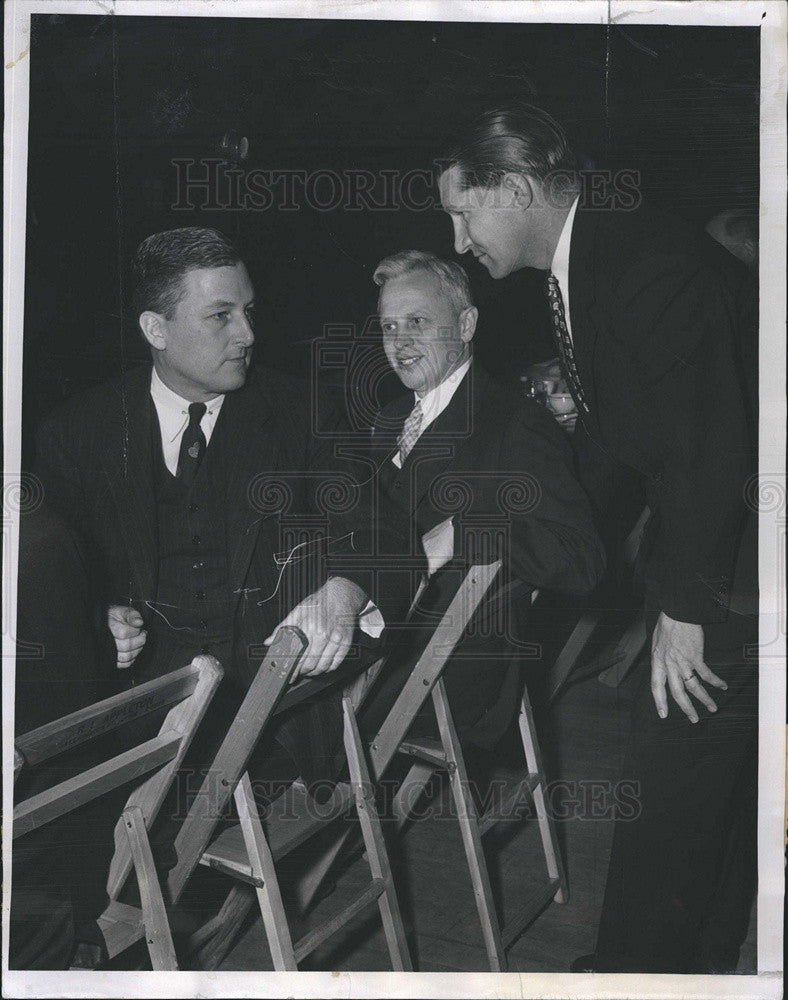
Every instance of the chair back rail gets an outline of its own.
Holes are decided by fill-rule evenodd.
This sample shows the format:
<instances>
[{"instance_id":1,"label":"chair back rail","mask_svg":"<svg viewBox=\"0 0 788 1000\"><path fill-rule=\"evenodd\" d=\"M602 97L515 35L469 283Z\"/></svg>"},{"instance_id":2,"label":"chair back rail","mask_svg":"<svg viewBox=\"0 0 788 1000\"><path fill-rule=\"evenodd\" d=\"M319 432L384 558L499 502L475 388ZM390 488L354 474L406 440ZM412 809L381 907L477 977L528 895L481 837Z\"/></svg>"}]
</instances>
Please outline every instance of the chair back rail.
<instances>
[{"instance_id":1,"label":"chair back rail","mask_svg":"<svg viewBox=\"0 0 788 1000\"><path fill-rule=\"evenodd\" d=\"M379 780L391 762L417 714L440 677L445 665L499 571L501 566L501 560L488 564L478 564L471 567L450 604L371 745L369 751L370 769L374 780Z\"/></svg>"},{"instance_id":2,"label":"chair back rail","mask_svg":"<svg viewBox=\"0 0 788 1000\"><path fill-rule=\"evenodd\" d=\"M20 736L15 741L15 749L24 759L24 767L32 767L159 709L183 700L192 694L197 685L204 657L198 657L193 663L178 670L81 709Z\"/></svg>"}]
</instances>

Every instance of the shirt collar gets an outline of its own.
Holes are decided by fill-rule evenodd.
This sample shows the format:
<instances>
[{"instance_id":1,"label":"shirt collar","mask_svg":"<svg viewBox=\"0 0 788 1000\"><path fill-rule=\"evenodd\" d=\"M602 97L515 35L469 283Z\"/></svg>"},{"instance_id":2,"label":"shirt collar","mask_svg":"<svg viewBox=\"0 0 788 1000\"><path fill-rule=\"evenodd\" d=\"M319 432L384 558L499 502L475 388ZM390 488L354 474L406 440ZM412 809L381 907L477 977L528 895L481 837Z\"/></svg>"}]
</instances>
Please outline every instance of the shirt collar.
<instances>
[{"instance_id":1,"label":"shirt collar","mask_svg":"<svg viewBox=\"0 0 788 1000\"><path fill-rule=\"evenodd\" d=\"M185 424L188 420L188 409L191 403L172 390L162 381L154 367L152 371L150 392L156 407L159 418L163 439L169 441L174 440L183 430ZM215 418L224 400L224 394L206 403L206 413Z\"/></svg>"},{"instance_id":2,"label":"shirt collar","mask_svg":"<svg viewBox=\"0 0 788 1000\"><path fill-rule=\"evenodd\" d=\"M571 237L574 220L579 202L579 194L575 199L565 220L553 258L551 265L551 270L565 290L568 282Z\"/></svg>"},{"instance_id":3,"label":"shirt collar","mask_svg":"<svg viewBox=\"0 0 788 1000\"><path fill-rule=\"evenodd\" d=\"M470 367L472 358L468 358L465 362L452 372L440 383L435 387L427 392L423 397L414 397L420 401L423 416L422 427L431 422L446 408Z\"/></svg>"}]
</instances>

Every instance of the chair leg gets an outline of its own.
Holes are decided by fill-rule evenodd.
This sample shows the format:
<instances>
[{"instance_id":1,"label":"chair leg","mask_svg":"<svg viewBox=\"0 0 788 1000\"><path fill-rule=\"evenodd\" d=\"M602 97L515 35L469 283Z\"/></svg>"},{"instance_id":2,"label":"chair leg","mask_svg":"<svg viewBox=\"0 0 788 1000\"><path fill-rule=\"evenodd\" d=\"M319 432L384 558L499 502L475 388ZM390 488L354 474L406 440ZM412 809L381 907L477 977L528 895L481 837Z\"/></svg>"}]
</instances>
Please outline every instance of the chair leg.
<instances>
[{"instance_id":1,"label":"chair leg","mask_svg":"<svg viewBox=\"0 0 788 1000\"><path fill-rule=\"evenodd\" d=\"M496 972L506 971L506 960L499 922L497 916L479 829L477 811L470 790L463 756L448 704L444 683L441 678L433 689L432 696L441 738L446 754L452 792L458 812L459 823L491 971Z\"/></svg>"},{"instance_id":2,"label":"chair leg","mask_svg":"<svg viewBox=\"0 0 788 1000\"><path fill-rule=\"evenodd\" d=\"M544 793L544 772L533 719L533 714L527 692L524 688L518 720L522 743L529 773L539 775L539 782L533 789L532 793L549 879L558 879L559 889L554 898L557 903L566 903L569 898L568 883L560 852L554 823L547 810Z\"/></svg>"},{"instance_id":3,"label":"chair leg","mask_svg":"<svg viewBox=\"0 0 788 1000\"><path fill-rule=\"evenodd\" d=\"M255 887L275 971L298 971L287 918L282 900L272 855L263 830L248 773L244 772L234 794L246 849L253 874L263 880L263 886Z\"/></svg>"},{"instance_id":4,"label":"chair leg","mask_svg":"<svg viewBox=\"0 0 788 1000\"><path fill-rule=\"evenodd\" d=\"M578 622L548 673L547 684L547 696L550 703L557 697L575 666L580 655L598 626L602 615L596 611L585 612Z\"/></svg>"},{"instance_id":5,"label":"chair leg","mask_svg":"<svg viewBox=\"0 0 788 1000\"><path fill-rule=\"evenodd\" d=\"M645 615L640 613L624 633L616 647L614 664L599 673L598 678L600 682L610 687L617 687L624 679L631 669L647 641L647 628Z\"/></svg>"},{"instance_id":6,"label":"chair leg","mask_svg":"<svg viewBox=\"0 0 788 1000\"><path fill-rule=\"evenodd\" d=\"M392 812L396 825L396 830L399 832L411 815L417 803L436 770L432 764L416 762L412 766L394 798L392 804Z\"/></svg>"},{"instance_id":7,"label":"chair leg","mask_svg":"<svg viewBox=\"0 0 788 1000\"><path fill-rule=\"evenodd\" d=\"M138 805L124 810L122 820L125 826L139 889L146 941L154 971L177 971L178 967L167 915L155 866L142 811Z\"/></svg>"},{"instance_id":8,"label":"chair leg","mask_svg":"<svg viewBox=\"0 0 788 1000\"><path fill-rule=\"evenodd\" d=\"M230 890L218 914L192 935L189 941L189 948L193 961L202 971L215 971L224 959L243 923L254 904L255 898L253 890L250 886L235 884Z\"/></svg>"},{"instance_id":9,"label":"chair leg","mask_svg":"<svg viewBox=\"0 0 788 1000\"><path fill-rule=\"evenodd\" d=\"M383 881L385 888L378 901L381 918L394 971L412 971L413 969L382 829L374 799L374 792L351 702L346 696L343 700L344 724L344 740L351 781L355 796L358 815L372 876Z\"/></svg>"}]
</instances>

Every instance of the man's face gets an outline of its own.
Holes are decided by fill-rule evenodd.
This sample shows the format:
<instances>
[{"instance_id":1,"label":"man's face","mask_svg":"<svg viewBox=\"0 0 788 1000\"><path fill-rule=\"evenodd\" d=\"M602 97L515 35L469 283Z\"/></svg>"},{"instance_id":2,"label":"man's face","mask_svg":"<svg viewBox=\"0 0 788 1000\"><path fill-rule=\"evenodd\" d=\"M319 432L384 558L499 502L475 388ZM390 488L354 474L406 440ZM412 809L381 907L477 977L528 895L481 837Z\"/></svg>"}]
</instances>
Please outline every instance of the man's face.
<instances>
[{"instance_id":1,"label":"man's face","mask_svg":"<svg viewBox=\"0 0 788 1000\"><path fill-rule=\"evenodd\" d=\"M160 341L154 342L154 361L159 375L169 388L191 402L204 402L245 385L253 341L252 319L254 292L243 262L233 266L198 269L186 273L182 278L183 296L177 304L172 319L160 318Z\"/></svg>"},{"instance_id":2,"label":"man's face","mask_svg":"<svg viewBox=\"0 0 788 1000\"><path fill-rule=\"evenodd\" d=\"M379 306L384 349L390 364L404 385L421 396L438 385L469 356L468 344L472 338L476 313L472 306L457 315L437 276L425 271L415 271L400 277L388 280L381 290Z\"/></svg>"},{"instance_id":3,"label":"man's face","mask_svg":"<svg viewBox=\"0 0 788 1000\"><path fill-rule=\"evenodd\" d=\"M461 170L453 165L440 176L439 185L442 207L450 216L454 227L455 251L460 254L470 250L495 279L501 278L525 266L534 266L529 259L529 221L528 208L524 207L514 191L503 183L491 188L461 188Z\"/></svg>"}]
</instances>

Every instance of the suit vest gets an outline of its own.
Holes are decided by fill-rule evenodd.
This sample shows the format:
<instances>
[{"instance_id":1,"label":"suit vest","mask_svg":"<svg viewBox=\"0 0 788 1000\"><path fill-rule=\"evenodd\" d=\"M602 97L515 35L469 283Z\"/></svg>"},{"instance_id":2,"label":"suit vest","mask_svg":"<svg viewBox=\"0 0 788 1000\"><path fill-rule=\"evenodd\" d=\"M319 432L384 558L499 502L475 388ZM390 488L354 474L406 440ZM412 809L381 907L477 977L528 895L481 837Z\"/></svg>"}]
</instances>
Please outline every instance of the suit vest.
<instances>
[{"instance_id":1,"label":"suit vest","mask_svg":"<svg viewBox=\"0 0 788 1000\"><path fill-rule=\"evenodd\" d=\"M221 472L221 456L209 446L193 483L188 488L169 472L164 462L158 421L153 421L154 443L155 483L159 557L157 599L153 621L157 638L169 647L183 648L192 652L210 652L226 660L232 639L234 601L230 592L226 532L224 477Z\"/></svg>"}]
</instances>

